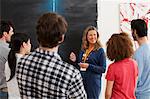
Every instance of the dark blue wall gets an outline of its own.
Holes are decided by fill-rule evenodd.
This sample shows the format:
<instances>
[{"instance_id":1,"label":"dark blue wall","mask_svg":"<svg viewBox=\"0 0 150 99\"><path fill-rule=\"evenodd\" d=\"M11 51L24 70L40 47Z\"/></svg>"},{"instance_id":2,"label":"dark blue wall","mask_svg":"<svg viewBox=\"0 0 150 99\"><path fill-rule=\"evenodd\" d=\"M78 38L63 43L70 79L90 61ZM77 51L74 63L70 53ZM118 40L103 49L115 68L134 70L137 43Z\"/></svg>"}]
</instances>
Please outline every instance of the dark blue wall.
<instances>
[{"instance_id":1,"label":"dark blue wall","mask_svg":"<svg viewBox=\"0 0 150 99\"><path fill-rule=\"evenodd\" d=\"M68 59L70 52L73 51L74 51L77 55L80 49L82 35L83 31L88 25L92 25L97 26L96 24L97 20L97 0L1 0L1 18L3 19L7 19L12 20L15 25L16 31L17 32L24 32L28 33L31 37L32 38L31 41L33 45L33 49L37 47L38 45L38 43L36 37L35 28L37 20L43 13L48 12L53 12L53 11L58 13L65 17L69 25L68 31L66 34L65 40L63 44L60 46L59 51L60 54L64 61L70 62Z\"/></svg>"}]
</instances>

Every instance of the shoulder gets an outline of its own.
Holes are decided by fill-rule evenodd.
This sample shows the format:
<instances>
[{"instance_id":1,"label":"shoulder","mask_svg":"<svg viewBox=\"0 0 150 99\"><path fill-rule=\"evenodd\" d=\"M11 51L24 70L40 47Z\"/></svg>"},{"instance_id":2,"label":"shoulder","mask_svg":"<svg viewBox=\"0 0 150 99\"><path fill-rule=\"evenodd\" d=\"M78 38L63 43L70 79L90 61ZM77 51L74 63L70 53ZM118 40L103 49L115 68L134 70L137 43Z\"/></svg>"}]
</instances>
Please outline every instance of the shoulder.
<instances>
[{"instance_id":1,"label":"shoulder","mask_svg":"<svg viewBox=\"0 0 150 99\"><path fill-rule=\"evenodd\" d=\"M102 48L100 48L98 49L94 51L93 52L97 55L101 55L99 56L104 55L105 55L104 49Z\"/></svg>"},{"instance_id":2,"label":"shoulder","mask_svg":"<svg viewBox=\"0 0 150 99\"><path fill-rule=\"evenodd\" d=\"M0 45L0 50L2 51L4 51L7 52L5 51L9 52L10 50L9 46Z\"/></svg>"},{"instance_id":3,"label":"shoulder","mask_svg":"<svg viewBox=\"0 0 150 99\"><path fill-rule=\"evenodd\" d=\"M95 51L99 52L104 53L104 49L103 48L99 48Z\"/></svg>"},{"instance_id":4,"label":"shoulder","mask_svg":"<svg viewBox=\"0 0 150 99\"><path fill-rule=\"evenodd\" d=\"M113 64L112 62L109 66L109 68L112 68L116 65L118 64L115 62Z\"/></svg>"},{"instance_id":5,"label":"shoulder","mask_svg":"<svg viewBox=\"0 0 150 99\"><path fill-rule=\"evenodd\" d=\"M0 56L6 59L7 61L8 53L9 55L10 48L4 46L0 46Z\"/></svg>"},{"instance_id":6,"label":"shoulder","mask_svg":"<svg viewBox=\"0 0 150 99\"><path fill-rule=\"evenodd\" d=\"M129 59L127 60L129 64L133 65L134 66L138 66L138 65L135 59L131 58L127 58Z\"/></svg>"},{"instance_id":7,"label":"shoulder","mask_svg":"<svg viewBox=\"0 0 150 99\"><path fill-rule=\"evenodd\" d=\"M22 56L23 57L17 57L21 59L18 60L25 60L30 59L31 61L33 57L32 53L33 55L32 51L30 54Z\"/></svg>"},{"instance_id":8,"label":"shoulder","mask_svg":"<svg viewBox=\"0 0 150 99\"><path fill-rule=\"evenodd\" d=\"M65 76L63 77L67 80L73 82L71 81L75 82L73 81L78 81L82 79L80 73L80 71L74 66L66 62L60 60L58 63L59 63L59 64L58 68L59 66L59 71L61 71L61 74Z\"/></svg>"},{"instance_id":9,"label":"shoulder","mask_svg":"<svg viewBox=\"0 0 150 99\"><path fill-rule=\"evenodd\" d=\"M119 66L123 63L119 61L118 62L114 62L109 65L109 68L113 69L113 68L117 69L119 67L121 67Z\"/></svg>"},{"instance_id":10,"label":"shoulder","mask_svg":"<svg viewBox=\"0 0 150 99\"><path fill-rule=\"evenodd\" d=\"M146 54L147 56L150 51L150 47L149 44L144 44L140 46L139 47L135 52L133 56L134 59L139 60L137 59L141 60Z\"/></svg>"},{"instance_id":11,"label":"shoulder","mask_svg":"<svg viewBox=\"0 0 150 99\"><path fill-rule=\"evenodd\" d=\"M82 49L81 51L80 49L80 53L84 53L86 51Z\"/></svg>"},{"instance_id":12,"label":"shoulder","mask_svg":"<svg viewBox=\"0 0 150 99\"><path fill-rule=\"evenodd\" d=\"M112 63L110 64L109 64L108 68L107 73L111 72L114 73L114 71L116 67L116 65L115 67L116 63Z\"/></svg>"},{"instance_id":13,"label":"shoulder","mask_svg":"<svg viewBox=\"0 0 150 99\"><path fill-rule=\"evenodd\" d=\"M84 54L85 50L80 50L79 55L79 57Z\"/></svg>"},{"instance_id":14,"label":"shoulder","mask_svg":"<svg viewBox=\"0 0 150 99\"><path fill-rule=\"evenodd\" d=\"M68 70L68 74L72 75L76 75L81 72L74 66L64 61L60 61L60 65L62 65L66 70L67 72Z\"/></svg>"},{"instance_id":15,"label":"shoulder","mask_svg":"<svg viewBox=\"0 0 150 99\"><path fill-rule=\"evenodd\" d=\"M34 62L38 61L38 57L34 57L36 56L35 51L34 51L29 54L23 56L19 58L18 59L18 65L22 65L29 64L32 62Z\"/></svg>"},{"instance_id":16,"label":"shoulder","mask_svg":"<svg viewBox=\"0 0 150 99\"><path fill-rule=\"evenodd\" d=\"M137 63L134 59L130 58L129 57L129 61L130 61L135 64L137 64Z\"/></svg>"}]
</instances>

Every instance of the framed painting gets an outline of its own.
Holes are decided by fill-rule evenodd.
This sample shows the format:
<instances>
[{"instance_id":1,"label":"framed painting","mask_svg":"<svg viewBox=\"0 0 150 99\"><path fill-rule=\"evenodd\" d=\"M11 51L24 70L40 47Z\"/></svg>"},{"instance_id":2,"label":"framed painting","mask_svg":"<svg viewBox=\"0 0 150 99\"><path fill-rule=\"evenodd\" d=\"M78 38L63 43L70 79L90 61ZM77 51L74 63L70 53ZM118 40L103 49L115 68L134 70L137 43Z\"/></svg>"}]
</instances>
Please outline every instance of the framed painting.
<instances>
[{"instance_id":1,"label":"framed painting","mask_svg":"<svg viewBox=\"0 0 150 99\"><path fill-rule=\"evenodd\" d=\"M131 28L130 24L131 20L136 19L144 19L146 21L149 31L148 29L148 33L150 33L150 3L121 3L120 6L120 30L128 33L131 34Z\"/></svg>"}]
</instances>

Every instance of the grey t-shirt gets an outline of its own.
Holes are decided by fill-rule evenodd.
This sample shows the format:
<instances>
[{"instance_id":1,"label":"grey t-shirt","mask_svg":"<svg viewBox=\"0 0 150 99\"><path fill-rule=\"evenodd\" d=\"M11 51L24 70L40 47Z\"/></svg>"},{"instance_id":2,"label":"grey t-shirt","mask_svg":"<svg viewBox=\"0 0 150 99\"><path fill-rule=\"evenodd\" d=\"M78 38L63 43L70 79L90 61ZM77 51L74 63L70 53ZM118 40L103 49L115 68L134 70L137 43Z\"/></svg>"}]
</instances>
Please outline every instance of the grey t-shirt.
<instances>
[{"instance_id":1,"label":"grey t-shirt","mask_svg":"<svg viewBox=\"0 0 150 99\"><path fill-rule=\"evenodd\" d=\"M0 89L8 86L6 84L5 70L5 63L6 63L9 51L10 51L9 44L1 40L0 41Z\"/></svg>"}]
</instances>

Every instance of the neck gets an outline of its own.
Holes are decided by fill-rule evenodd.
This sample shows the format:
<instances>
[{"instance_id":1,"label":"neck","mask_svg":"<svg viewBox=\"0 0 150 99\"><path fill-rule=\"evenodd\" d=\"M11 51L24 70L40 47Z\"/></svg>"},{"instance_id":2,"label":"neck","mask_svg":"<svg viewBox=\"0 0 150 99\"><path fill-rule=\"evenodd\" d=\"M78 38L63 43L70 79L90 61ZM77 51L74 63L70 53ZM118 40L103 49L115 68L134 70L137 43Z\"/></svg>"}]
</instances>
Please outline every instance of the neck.
<instances>
[{"instance_id":1,"label":"neck","mask_svg":"<svg viewBox=\"0 0 150 99\"><path fill-rule=\"evenodd\" d=\"M95 45L93 44L89 44L89 48L87 49L94 49Z\"/></svg>"},{"instance_id":2,"label":"neck","mask_svg":"<svg viewBox=\"0 0 150 99\"><path fill-rule=\"evenodd\" d=\"M6 40L3 36L2 38L0 38L1 41L6 42Z\"/></svg>"},{"instance_id":3,"label":"neck","mask_svg":"<svg viewBox=\"0 0 150 99\"><path fill-rule=\"evenodd\" d=\"M148 42L148 40L146 36L144 37L138 38L137 43L138 41L139 46L141 46L143 44Z\"/></svg>"},{"instance_id":4,"label":"neck","mask_svg":"<svg viewBox=\"0 0 150 99\"><path fill-rule=\"evenodd\" d=\"M51 48L44 47L40 47L40 49L41 49L52 52L58 52L58 46Z\"/></svg>"},{"instance_id":5,"label":"neck","mask_svg":"<svg viewBox=\"0 0 150 99\"><path fill-rule=\"evenodd\" d=\"M20 47L20 52L17 54L20 54L25 55L26 53L25 49L21 48Z\"/></svg>"}]
</instances>

